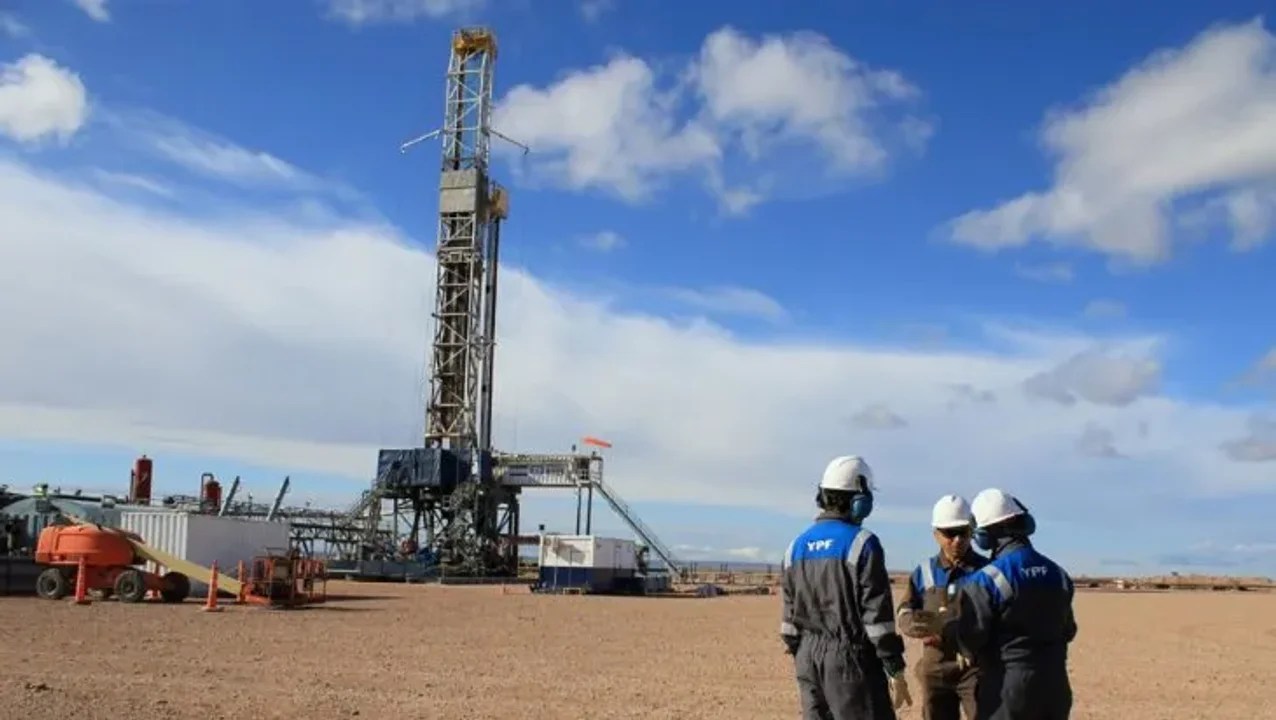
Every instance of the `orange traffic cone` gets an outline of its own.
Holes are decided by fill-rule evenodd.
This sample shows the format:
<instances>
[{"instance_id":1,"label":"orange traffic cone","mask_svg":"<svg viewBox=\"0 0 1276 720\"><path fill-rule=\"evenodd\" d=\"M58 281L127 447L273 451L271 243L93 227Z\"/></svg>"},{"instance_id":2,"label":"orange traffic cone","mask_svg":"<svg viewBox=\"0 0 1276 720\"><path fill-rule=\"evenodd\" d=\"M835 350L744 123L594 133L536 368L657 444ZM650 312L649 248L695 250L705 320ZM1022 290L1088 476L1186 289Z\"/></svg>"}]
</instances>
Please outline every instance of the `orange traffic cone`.
<instances>
[{"instance_id":1,"label":"orange traffic cone","mask_svg":"<svg viewBox=\"0 0 1276 720\"><path fill-rule=\"evenodd\" d=\"M87 565L85 556L83 554L79 556L76 580L74 593L73 604L80 605L89 605L90 601L87 596Z\"/></svg>"},{"instance_id":2,"label":"orange traffic cone","mask_svg":"<svg viewBox=\"0 0 1276 720\"><path fill-rule=\"evenodd\" d=\"M206 612L219 612L223 609L217 604L217 595L218 591L217 587L218 571L216 560L211 565L211 576L205 606L201 609Z\"/></svg>"}]
</instances>

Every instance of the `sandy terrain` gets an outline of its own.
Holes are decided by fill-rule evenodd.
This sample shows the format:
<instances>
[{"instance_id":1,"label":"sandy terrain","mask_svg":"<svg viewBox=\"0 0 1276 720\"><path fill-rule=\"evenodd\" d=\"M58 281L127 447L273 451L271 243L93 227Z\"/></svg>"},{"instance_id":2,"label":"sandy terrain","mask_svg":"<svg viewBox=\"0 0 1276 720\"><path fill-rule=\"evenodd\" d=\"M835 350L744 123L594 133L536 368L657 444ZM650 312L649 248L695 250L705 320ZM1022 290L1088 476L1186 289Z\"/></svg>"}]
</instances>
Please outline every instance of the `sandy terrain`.
<instances>
[{"instance_id":1,"label":"sandy terrain","mask_svg":"<svg viewBox=\"0 0 1276 720\"><path fill-rule=\"evenodd\" d=\"M499 589L331 583L330 594L363 596L331 601L326 608L287 613L229 606L220 614L201 613L198 604L133 606L103 601L84 608L30 598L0 598L0 717L9 718L591 718L791 718L799 716L791 666L776 636L777 596L676 599L503 595ZM1073 652L1072 675L1078 699L1073 717L1131 720L1273 717L1259 708L1276 706L1276 593L1089 593L1078 595L1080 636ZM915 707L901 717L920 718Z\"/></svg>"}]
</instances>

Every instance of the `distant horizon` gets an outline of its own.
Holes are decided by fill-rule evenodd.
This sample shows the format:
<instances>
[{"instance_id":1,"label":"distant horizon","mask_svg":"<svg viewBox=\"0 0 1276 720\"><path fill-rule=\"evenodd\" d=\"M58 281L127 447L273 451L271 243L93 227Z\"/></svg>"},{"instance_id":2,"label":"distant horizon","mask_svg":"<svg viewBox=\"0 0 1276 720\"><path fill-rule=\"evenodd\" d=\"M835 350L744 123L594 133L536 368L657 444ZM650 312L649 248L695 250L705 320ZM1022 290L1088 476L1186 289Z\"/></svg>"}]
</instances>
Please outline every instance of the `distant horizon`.
<instances>
[{"instance_id":1,"label":"distant horizon","mask_svg":"<svg viewBox=\"0 0 1276 720\"><path fill-rule=\"evenodd\" d=\"M1077 579L1140 579L1178 576L1185 579L1196 578L1221 578L1231 580L1257 580L1273 582L1276 576L1259 573L1210 572L1168 568L1149 568L1147 572L1128 571L1124 572L1106 571L1101 569L1073 573ZM728 568L723 572L777 572L779 568L779 552L775 561L769 562L697 557L679 557L683 567L709 573L721 567ZM67 483L62 484L62 493L56 497L71 500L90 500L110 495L123 502L129 491L127 483L121 488L109 490L101 486L77 487ZM174 491L171 485L157 483L153 485L152 505L160 505L164 497L175 496L195 497L196 489L185 492ZM32 497L36 486L49 481L27 483L25 489L22 484L6 481L0 485L8 488L11 494ZM597 537L618 537L642 543L631 531L624 529L619 532L593 533ZM312 508L341 512L358 499L352 495L344 506L340 503ZM903 576L912 572L915 565L906 568L887 569L893 577ZM254 504L268 505L274 500L272 495L254 497ZM537 553L526 546L520 548L520 558L535 558ZM576 535L573 528L558 530L546 530L546 534ZM595 507L595 521L599 520L599 510L610 514L610 509ZM223 493L228 490L229 479L219 478L223 485ZM59 485L55 482L48 482L51 495ZM296 507L285 497L283 507ZM575 503L564 501L564 511ZM933 556L938 551L932 548L926 558ZM73 494L75 490L81 490L80 497ZM1120 563L1125 567L1136 567Z\"/></svg>"}]
</instances>

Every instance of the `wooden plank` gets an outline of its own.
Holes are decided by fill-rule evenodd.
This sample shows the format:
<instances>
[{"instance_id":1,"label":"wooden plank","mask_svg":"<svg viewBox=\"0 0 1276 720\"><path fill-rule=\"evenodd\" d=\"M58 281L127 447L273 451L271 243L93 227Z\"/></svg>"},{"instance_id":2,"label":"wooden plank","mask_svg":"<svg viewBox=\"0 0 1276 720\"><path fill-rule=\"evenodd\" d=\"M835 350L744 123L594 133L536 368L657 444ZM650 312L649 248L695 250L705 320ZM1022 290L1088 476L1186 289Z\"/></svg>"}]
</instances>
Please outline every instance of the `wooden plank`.
<instances>
[{"instance_id":1,"label":"wooden plank","mask_svg":"<svg viewBox=\"0 0 1276 720\"><path fill-rule=\"evenodd\" d=\"M212 573L211 568L206 568L138 542L130 538L129 542L133 545L138 555L154 562L172 571L180 572L190 578L207 584L211 583ZM218 570L218 590L238 596L241 588L241 583L232 576Z\"/></svg>"}]
</instances>

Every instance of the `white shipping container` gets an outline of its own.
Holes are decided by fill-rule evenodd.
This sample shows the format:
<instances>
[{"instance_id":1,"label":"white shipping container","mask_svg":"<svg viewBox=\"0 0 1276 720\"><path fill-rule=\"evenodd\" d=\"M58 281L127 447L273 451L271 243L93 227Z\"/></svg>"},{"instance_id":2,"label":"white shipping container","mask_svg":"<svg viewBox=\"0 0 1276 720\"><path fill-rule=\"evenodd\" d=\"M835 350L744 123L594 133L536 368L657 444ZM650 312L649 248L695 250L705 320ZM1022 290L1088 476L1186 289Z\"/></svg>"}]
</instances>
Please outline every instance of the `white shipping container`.
<instances>
[{"instance_id":1,"label":"white shipping container","mask_svg":"<svg viewBox=\"0 0 1276 720\"><path fill-rule=\"evenodd\" d=\"M637 566L636 559L636 543L632 540L616 538L595 538L594 567L621 570L635 570Z\"/></svg>"},{"instance_id":2,"label":"white shipping container","mask_svg":"<svg viewBox=\"0 0 1276 720\"><path fill-rule=\"evenodd\" d=\"M633 540L601 537L589 535L566 535L548 534L541 537L539 562L541 567L575 567L632 570L636 568L636 545Z\"/></svg>"},{"instance_id":3,"label":"white shipping container","mask_svg":"<svg viewBox=\"0 0 1276 720\"><path fill-rule=\"evenodd\" d=\"M219 573L235 578L238 562L250 563L253 557L270 552L285 552L289 546L290 526L287 522L244 519L170 511L144 510L127 510L121 513L121 527L140 535L147 545L207 568L216 560ZM192 580L192 595L202 597L208 592L205 583Z\"/></svg>"}]
</instances>

